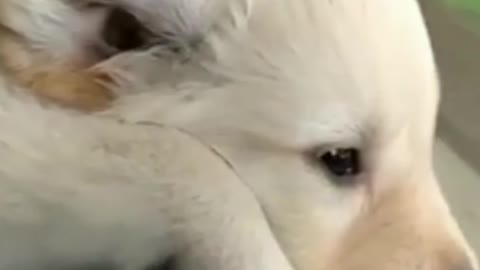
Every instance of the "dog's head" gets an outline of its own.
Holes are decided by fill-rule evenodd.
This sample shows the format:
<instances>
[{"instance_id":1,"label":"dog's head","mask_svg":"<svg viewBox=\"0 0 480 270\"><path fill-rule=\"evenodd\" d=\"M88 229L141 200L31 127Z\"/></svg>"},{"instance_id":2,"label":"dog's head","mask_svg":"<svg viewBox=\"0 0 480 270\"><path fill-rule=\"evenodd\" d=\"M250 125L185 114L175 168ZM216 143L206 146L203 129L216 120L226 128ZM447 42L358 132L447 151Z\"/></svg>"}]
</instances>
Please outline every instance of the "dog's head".
<instances>
[{"instance_id":1,"label":"dog's head","mask_svg":"<svg viewBox=\"0 0 480 270\"><path fill-rule=\"evenodd\" d=\"M344 270L362 269L377 270L460 270L475 269L473 257L446 204L437 183L432 164L432 149L439 92L435 68L428 36L416 1L286 0L240 0L224 1L225 6L216 6L218 13L214 20L202 21L198 15L188 19L188 0L176 2L179 12L170 14L187 14L180 25L204 25L200 29L201 43L194 48L188 62L170 71L168 62L162 70L179 76L160 75L159 90L148 97L153 105L149 109L145 101L131 114L143 121L152 112L150 119L180 126L200 136L218 149L231 163L262 205L274 233L288 257L298 269L313 270L325 269ZM150 15L144 8L141 18L149 18L149 24L161 17L159 24L179 18ZM211 4L217 1L190 1L198 4L203 2ZM175 85L173 91L162 91ZM204 10L196 7L193 13Z\"/></svg>"}]
</instances>

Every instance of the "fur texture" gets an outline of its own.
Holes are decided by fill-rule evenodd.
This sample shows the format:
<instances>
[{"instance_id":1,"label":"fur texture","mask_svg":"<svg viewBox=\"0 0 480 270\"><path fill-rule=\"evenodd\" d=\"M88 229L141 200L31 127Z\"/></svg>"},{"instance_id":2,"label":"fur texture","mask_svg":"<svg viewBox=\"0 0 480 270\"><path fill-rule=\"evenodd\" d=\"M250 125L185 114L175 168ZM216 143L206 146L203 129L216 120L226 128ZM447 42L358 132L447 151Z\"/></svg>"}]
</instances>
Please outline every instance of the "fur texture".
<instances>
[{"instance_id":1,"label":"fur texture","mask_svg":"<svg viewBox=\"0 0 480 270\"><path fill-rule=\"evenodd\" d=\"M8 0L1 0L0 5L0 55L3 70L41 100L75 109L86 111L101 110L108 106L114 96L113 92L104 84L108 83L108 75L88 69L93 65L106 57L109 51L101 37L101 30L108 12L103 8L88 8L68 3L64 0L28 0L24 1Z\"/></svg>"},{"instance_id":2,"label":"fur texture","mask_svg":"<svg viewBox=\"0 0 480 270\"><path fill-rule=\"evenodd\" d=\"M475 260L444 200L432 169L432 146L438 98L438 83L428 36L415 0L392 1L376 0L252 0L204 1L208 16L191 16L190 1L144 0L116 2L161 30L167 20L172 25L206 25L193 32L202 40L180 58L165 47L117 56L100 67L116 70L118 85L138 91L124 96L105 114L89 118L41 107L21 96L9 94L10 86L4 85L0 105L1 144L2 180L0 203L0 270L49 268L49 263L63 264L107 260L126 270L138 270L159 259L174 255L180 269L386 270L436 270L477 269ZM341 187L325 166L307 161L311 149L333 149L351 146L360 150L364 170L354 178L357 185ZM174 36L189 46L191 35L178 32Z\"/></svg>"}]
</instances>

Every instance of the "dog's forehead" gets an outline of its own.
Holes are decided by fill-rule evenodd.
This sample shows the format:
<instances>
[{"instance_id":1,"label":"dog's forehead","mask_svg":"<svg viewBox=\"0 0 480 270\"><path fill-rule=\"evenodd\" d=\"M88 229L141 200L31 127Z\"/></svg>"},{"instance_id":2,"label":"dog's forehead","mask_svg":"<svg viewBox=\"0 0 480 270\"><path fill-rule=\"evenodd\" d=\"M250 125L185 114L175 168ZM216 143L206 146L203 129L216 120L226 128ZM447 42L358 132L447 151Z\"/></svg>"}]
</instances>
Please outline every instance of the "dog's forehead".
<instances>
[{"instance_id":1,"label":"dog's forehead","mask_svg":"<svg viewBox=\"0 0 480 270\"><path fill-rule=\"evenodd\" d=\"M192 110L213 119L211 129L217 129L224 125L282 137L285 142L294 138L302 143L351 142L371 130L386 137L407 125L421 136L430 139L438 100L436 73L427 33L416 0L389 1L379 0L210 0L195 0L195 5L188 5L189 0L175 1L142 0L147 2L129 2L125 4L139 7L144 3L149 3L143 13L151 23L160 25L167 20L183 29L195 29L188 26L205 25L205 19L212 24L202 35L202 43L194 48L194 57L184 76L188 82L200 80L201 89L210 89L202 97L199 105ZM198 118L183 111L173 114L176 122L181 114L183 119ZM178 16L166 16L170 14L182 14L181 21ZM209 12L207 7L213 7L217 12ZM197 14L207 14L206 18ZM196 28L200 32L206 28ZM163 15L158 17L159 9Z\"/></svg>"},{"instance_id":2,"label":"dog's forehead","mask_svg":"<svg viewBox=\"0 0 480 270\"><path fill-rule=\"evenodd\" d=\"M231 17L219 23L221 30L212 33L209 40L214 52L217 69L243 81L251 79L263 82L261 88L268 89L266 81L272 82L269 90L273 98L283 99L284 104L290 102L291 108L302 112L302 116L297 123L307 122L308 126L324 130L327 122L334 130L349 129L355 132L367 125L379 129L384 133L389 133L403 125L426 126L430 128L436 106L438 90L431 48L418 6L414 0L399 1L367 0L352 1L348 0L257 0L253 1L233 0L230 7Z\"/></svg>"}]
</instances>

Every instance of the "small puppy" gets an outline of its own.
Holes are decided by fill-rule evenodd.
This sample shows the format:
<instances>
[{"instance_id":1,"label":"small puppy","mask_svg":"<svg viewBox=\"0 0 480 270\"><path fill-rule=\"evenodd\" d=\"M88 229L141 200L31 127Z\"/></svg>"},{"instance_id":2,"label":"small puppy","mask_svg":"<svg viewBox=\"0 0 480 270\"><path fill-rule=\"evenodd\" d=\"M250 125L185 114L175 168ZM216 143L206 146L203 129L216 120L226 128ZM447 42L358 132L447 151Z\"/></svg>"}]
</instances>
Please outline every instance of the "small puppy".
<instances>
[{"instance_id":1,"label":"small puppy","mask_svg":"<svg viewBox=\"0 0 480 270\"><path fill-rule=\"evenodd\" d=\"M107 107L114 98L114 93L108 85L111 81L105 70L93 69L91 67L119 51L133 48L142 43L140 25L125 13L107 6L83 1L49 0L0 0L0 61L4 73L41 100L70 108L88 112L101 110Z\"/></svg>"}]
</instances>

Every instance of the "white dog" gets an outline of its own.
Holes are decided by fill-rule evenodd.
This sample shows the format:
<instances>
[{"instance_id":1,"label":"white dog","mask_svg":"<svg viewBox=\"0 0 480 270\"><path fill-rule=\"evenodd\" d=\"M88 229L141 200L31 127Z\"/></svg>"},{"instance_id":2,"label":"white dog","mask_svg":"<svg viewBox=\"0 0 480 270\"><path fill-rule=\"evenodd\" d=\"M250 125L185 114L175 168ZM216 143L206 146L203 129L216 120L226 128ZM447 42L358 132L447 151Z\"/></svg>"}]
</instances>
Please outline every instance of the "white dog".
<instances>
[{"instance_id":1,"label":"white dog","mask_svg":"<svg viewBox=\"0 0 480 270\"><path fill-rule=\"evenodd\" d=\"M173 45L150 51L121 55L104 65L123 84L140 92L123 96L105 117L86 117L45 109L26 98L8 93L12 86L3 84L0 101L0 176L0 270L33 269L51 269L55 266L72 266L90 262L111 262L120 269L136 270L172 257L170 269L279 270L475 270L476 262L447 207L434 176L431 156L438 97L437 78L428 37L417 3L413 0L394 1L384 0L196 0L171 1L165 0L111 1L134 13L155 33L166 35Z\"/></svg>"}]
</instances>

